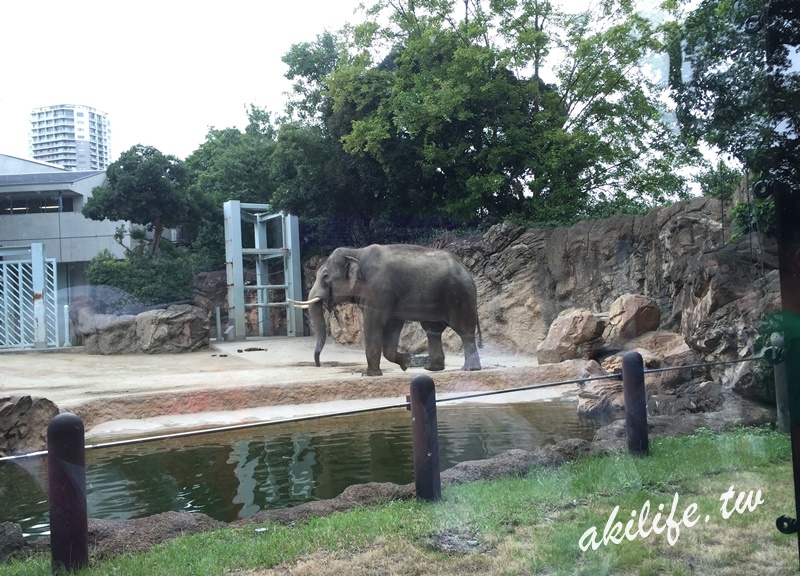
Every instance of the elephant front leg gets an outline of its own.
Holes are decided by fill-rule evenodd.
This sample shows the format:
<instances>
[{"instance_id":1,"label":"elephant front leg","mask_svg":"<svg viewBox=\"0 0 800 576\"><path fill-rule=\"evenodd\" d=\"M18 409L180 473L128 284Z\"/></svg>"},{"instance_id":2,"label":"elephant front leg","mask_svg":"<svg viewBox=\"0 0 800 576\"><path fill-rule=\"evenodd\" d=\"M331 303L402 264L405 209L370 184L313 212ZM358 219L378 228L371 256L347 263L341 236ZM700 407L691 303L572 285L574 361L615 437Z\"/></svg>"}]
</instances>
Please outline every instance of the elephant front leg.
<instances>
[{"instance_id":1,"label":"elephant front leg","mask_svg":"<svg viewBox=\"0 0 800 576\"><path fill-rule=\"evenodd\" d=\"M425 331L428 339L429 357L424 369L432 371L440 371L445 369L445 357L442 342L442 333L446 327L445 323L431 322L420 322L421 325Z\"/></svg>"},{"instance_id":2,"label":"elephant front leg","mask_svg":"<svg viewBox=\"0 0 800 576\"><path fill-rule=\"evenodd\" d=\"M380 376L383 374L380 368L380 363L382 347L382 325L380 316L375 312L365 308L363 316L364 324L363 328L364 332L364 336L365 350L367 362L367 370L361 374L365 376Z\"/></svg>"},{"instance_id":3,"label":"elephant front leg","mask_svg":"<svg viewBox=\"0 0 800 576\"><path fill-rule=\"evenodd\" d=\"M386 359L399 365L404 372L411 363L411 355L407 353L402 353L398 352L398 347L400 335L404 326L404 321L397 319L390 319L387 323L383 330L383 354Z\"/></svg>"}]
</instances>

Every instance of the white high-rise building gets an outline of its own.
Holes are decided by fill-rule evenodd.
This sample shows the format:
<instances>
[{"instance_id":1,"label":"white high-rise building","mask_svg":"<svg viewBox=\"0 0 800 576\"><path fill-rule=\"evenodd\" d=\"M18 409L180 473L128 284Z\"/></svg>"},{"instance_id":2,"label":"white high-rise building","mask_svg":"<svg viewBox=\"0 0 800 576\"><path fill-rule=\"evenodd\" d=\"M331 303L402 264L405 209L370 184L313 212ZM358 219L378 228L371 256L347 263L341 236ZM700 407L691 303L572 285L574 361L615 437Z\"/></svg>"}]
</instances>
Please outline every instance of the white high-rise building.
<instances>
[{"instance_id":1,"label":"white high-rise building","mask_svg":"<svg viewBox=\"0 0 800 576\"><path fill-rule=\"evenodd\" d=\"M42 161L63 166L67 169L80 171L93 170L105 170L110 163L110 128L106 113L87 106L66 104L35 108L31 113L30 149L32 158Z\"/></svg>"}]
</instances>

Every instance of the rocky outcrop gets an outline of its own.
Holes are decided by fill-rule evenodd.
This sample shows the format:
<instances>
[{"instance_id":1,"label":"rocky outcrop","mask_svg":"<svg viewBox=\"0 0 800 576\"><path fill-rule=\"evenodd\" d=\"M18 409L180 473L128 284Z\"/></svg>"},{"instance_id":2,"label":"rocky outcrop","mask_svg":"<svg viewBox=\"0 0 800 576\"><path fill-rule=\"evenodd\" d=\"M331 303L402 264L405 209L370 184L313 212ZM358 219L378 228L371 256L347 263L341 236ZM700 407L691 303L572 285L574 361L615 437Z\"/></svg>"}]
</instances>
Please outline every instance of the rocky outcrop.
<instances>
[{"instance_id":1,"label":"rocky outcrop","mask_svg":"<svg viewBox=\"0 0 800 576\"><path fill-rule=\"evenodd\" d=\"M606 329L603 335L603 339L606 347L611 348L625 345L625 343L647 332L656 330L660 327L661 311L654 299L641 295L631 294L625 294L616 299L612 304L608 313L608 320Z\"/></svg>"},{"instance_id":2,"label":"rocky outcrop","mask_svg":"<svg viewBox=\"0 0 800 576\"><path fill-rule=\"evenodd\" d=\"M615 300L628 293L648 298L660 313L660 329L681 333L691 348L710 358L733 357L752 352L755 329L762 316L778 308L777 265L773 248L766 246L758 252L752 238L742 238L734 244L723 243L718 201L704 198L695 198L657 209L644 216L617 216L603 220L582 222L568 228L546 229L527 229L509 222L494 227L481 237L461 239L448 245L471 269L478 285L481 326L486 339L499 340L516 352L531 352L546 336L551 324L565 308L583 308L598 313L611 310ZM622 330L620 344L629 336Z\"/></svg>"},{"instance_id":3,"label":"rocky outcrop","mask_svg":"<svg viewBox=\"0 0 800 576\"><path fill-rule=\"evenodd\" d=\"M551 326L545 339L537 348L539 364L559 363L578 358L589 358L601 360L600 372L605 375L621 374L623 353L633 350L639 353L646 369L661 368L678 368L696 360L681 334L659 331L660 311L653 300L645 296L626 294L614 301L607 313L595 314L586 309L568 309L559 314ZM589 381L579 392L578 415L585 417L607 419L625 408L622 382L618 378ZM665 371L646 376L647 394L675 394L677 384L685 379L685 373ZM694 411L699 405L708 406L706 402L695 403L687 400L685 407ZM668 396L664 396L664 406L670 405L669 413L674 413L677 409ZM651 413L666 413L658 409L659 403L653 399Z\"/></svg>"},{"instance_id":4,"label":"rocky outcrop","mask_svg":"<svg viewBox=\"0 0 800 576\"><path fill-rule=\"evenodd\" d=\"M523 354L540 354L540 361L557 361L571 354L561 346L539 348L557 318L564 321L558 329L569 335L580 357L591 358L605 347L628 349L637 336L653 328L682 337L684 349L673 353L694 357L698 361L742 358L756 354L757 328L766 314L780 309L776 248L770 241L747 236L729 244L724 241L720 205L716 200L699 197L655 209L645 216L619 215L603 220L581 222L571 227L548 229L526 228L509 221L495 226L482 235L458 239L444 238L440 244L460 257L473 274L478 290L478 312L484 341L507 351ZM340 308L330 321L332 335L338 342L359 343L359 311ZM709 377L730 389L751 390L752 364L714 368ZM400 345L413 354L426 349L425 335L416 324L408 323ZM449 329L443 334L445 347L452 351L460 350L460 339ZM629 317L626 298L643 299L648 304ZM579 317L559 318L570 310L581 310ZM313 282L313 267L305 275Z\"/></svg>"},{"instance_id":5,"label":"rocky outcrop","mask_svg":"<svg viewBox=\"0 0 800 576\"><path fill-rule=\"evenodd\" d=\"M76 333L80 334L85 347L85 351L92 354L177 353L196 350L209 345L209 323L205 312L200 308L187 304L179 304L160 309L149 310L136 315L97 314L89 305L78 306L74 313Z\"/></svg>"},{"instance_id":6,"label":"rocky outcrop","mask_svg":"<svg viewBox=\"0 0 800 576\"><path fill-rule=\"evenodd\" d=\"M47 449L47 428L50 421L53 417L59 414L59 408L51 401L44 398L34 398L26 396L10 396L0 397L0 455L22 454Z\"/></svg>"},{"instance_id":7,"label":"rocky outcrop","mask_svg":"<svg viewBox=\"0 0 800 576\"><path fill-rule=\"evenodd\" d=\"M654 300L640 295L627 294L615 299L608 312L596 314L586 308L571 308L562 311L551 324L546 337L537 347L537 357L540 364L559 362L569 359L580 358L595 359L611 350L624 348L629 342L645 333L659 328L660 318L660 311Z\"/></svg>"}]
</instances>

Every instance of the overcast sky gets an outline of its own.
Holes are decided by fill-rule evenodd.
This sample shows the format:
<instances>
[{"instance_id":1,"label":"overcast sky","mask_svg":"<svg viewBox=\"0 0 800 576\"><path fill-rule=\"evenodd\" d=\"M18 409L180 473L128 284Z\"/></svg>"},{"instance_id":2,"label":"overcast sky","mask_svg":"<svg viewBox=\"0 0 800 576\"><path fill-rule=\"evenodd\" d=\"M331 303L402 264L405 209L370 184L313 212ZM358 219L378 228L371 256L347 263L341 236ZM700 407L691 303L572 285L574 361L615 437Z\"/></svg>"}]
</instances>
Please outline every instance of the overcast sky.
<instances>
[{"instance_id":1,"label":"overcast sky","mask_svg":"<svg viewBox=\"0 0 800 576\"><path fill-rule=\"evenodd\" d=\"M121 3L104 0L40 1L4 0L0 9L0 53L4 62L0 73L0 153L28 157L29 114L33 108L61 104L83 104L107 113L111 127L112 160L135 144L152 145L164 153L186 159L204 140L208 128L245 127L247 106L254 104L280 114L290 86L281 57L296 43L312 41L326 29L336 31L346 22L359 22L362 16L353 12L361 0L225 0L218 2L191 2L183 0L139 0Z\"/></svg>"}]
</instances>

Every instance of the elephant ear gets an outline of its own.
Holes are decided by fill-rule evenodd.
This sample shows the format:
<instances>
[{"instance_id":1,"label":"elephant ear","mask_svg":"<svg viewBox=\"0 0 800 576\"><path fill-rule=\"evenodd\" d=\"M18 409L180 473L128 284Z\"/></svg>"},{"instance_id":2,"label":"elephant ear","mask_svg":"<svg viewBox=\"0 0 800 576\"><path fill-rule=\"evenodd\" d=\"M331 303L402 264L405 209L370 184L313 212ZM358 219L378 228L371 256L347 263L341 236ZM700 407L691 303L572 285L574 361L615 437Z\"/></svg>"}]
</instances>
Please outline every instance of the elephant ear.
<instances>
[{"instance_id":1,"label":"elephant ear","mask_svg":"<svg viewBox=\"0 0 800 576\"><path fill-rule=\"evenodd\" d=\"M349 283L351 290L355 285L357 280L359 280L361 276L360 273L360 264L357 258L351 256L347 256L345 265L346 269L345 272L345 276Z\"/></svg>"}]
</instances>

